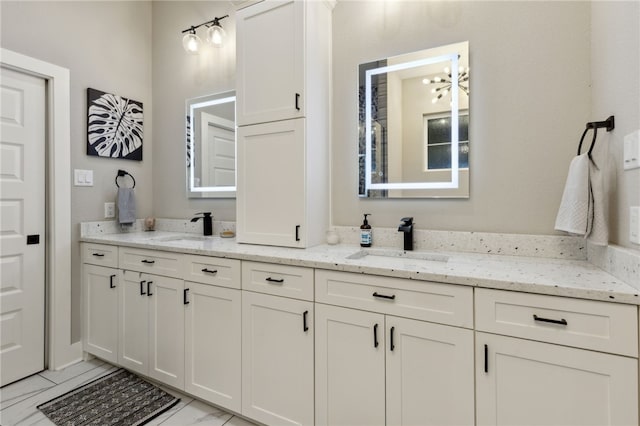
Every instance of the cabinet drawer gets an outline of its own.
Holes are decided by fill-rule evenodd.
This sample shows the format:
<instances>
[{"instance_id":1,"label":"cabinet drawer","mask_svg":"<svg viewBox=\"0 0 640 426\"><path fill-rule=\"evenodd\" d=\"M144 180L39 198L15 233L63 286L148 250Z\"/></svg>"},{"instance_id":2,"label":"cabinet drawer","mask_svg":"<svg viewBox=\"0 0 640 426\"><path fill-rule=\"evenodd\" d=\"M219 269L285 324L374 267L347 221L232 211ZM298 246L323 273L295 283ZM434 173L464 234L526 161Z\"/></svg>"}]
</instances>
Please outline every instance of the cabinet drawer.
<instances>
[{"instance_id":1,"label":"cabinet drawer","mask_svg":"<svg viewBox=\"0 0 640 426\"><path fill-rule=\"evenodd\" d=\"M84 243L82 245L82 262L84 263L109 267L118 267L118 247L109 245Z\"/></svg>"},{"instance_id":2,"label":"cabinet drawer","mask_svg":"<svg viewBox=\"0 0 640 426\"><path fill-rule=\"evenodd\" d=\"M185 280L207 284L240 289L241 285L240 279L241 275L241 269L240 260L210 257L204 256L190 255L186 257L186 267Z\"/></svg>"},{"instance_id":3,"label":"cabinet drawer","mask_svg":"<svg viewBox=\"0 0 640 426\"><path fill-rule=\"evenodd\" d=\"M244 261L242 264L242 288L246 290L299 299L313 301L314 288L313 281L313 269L302 267L263 263Z\"/></svg>"},{"instance_id":4,"label":"cabinet drawer","mask_svg":"<svg viewBox=\"0 0 640 426\"><path fill-rule=\"evenodd\" d=\"M183 279L184 263L184 255L176 253L123 247L119 248L119 267L122 269L150 273L158 275L178 278Z\"/></svg>"},{"instance_id":5,"label":"cabinet drawer","mask_svg":"<svg viewBox=\"0 0 640 426\"><path fill-rule=\"evenodd\" d=\"M476 330L582 348L636 357L638 356L638 323L636 306L550 296L486 289L476 289L475 301L476 307Z\"/></svg>"},{"instance_id":6,"label":"cabinet drawer","mask_svg":"<svg viewBox=\"0 0 640 426\"><path fill-rule=\"evenodd\" d=\"M411 280L359 274L321 270L316 270L315 274L316 286L316 302L342 306L451 325L469 328L473 328L473 289L470 287Z\"/></svg>"}]
</instances>

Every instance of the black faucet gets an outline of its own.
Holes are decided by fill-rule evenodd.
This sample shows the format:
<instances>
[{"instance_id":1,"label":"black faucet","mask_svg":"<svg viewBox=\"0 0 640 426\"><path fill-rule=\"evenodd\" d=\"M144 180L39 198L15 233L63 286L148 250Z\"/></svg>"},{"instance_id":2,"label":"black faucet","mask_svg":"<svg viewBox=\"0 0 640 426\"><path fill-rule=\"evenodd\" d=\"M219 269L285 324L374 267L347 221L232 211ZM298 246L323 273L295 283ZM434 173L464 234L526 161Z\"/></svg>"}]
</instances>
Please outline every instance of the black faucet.
<instances>
[{"instance_id":1,"label":"black faucet","mask_svg":"<svg viewBox=\"0 0 640 426\"><path fill-rule=\"evenodd\" d=\"M402 222L397 230L404 233L404 250L409 251L413 250L413 217L406 217L401 219Z\"/></svg>"},{"instance_id":2,"label":"black faucet","mask_svg":"<svg viewBox=\"0 0 640 426\"><path fill-rule=\"evenodd\" d=\"M191 219L191 222L195 222L199 220L201 217L203 220L203 235L206 236L210 236L213 234L212 229L212 219L211 212L204 212L202 213L198 213L196 214L201 214L204 216L197 216Z\"/></svg>"}]
</instances>

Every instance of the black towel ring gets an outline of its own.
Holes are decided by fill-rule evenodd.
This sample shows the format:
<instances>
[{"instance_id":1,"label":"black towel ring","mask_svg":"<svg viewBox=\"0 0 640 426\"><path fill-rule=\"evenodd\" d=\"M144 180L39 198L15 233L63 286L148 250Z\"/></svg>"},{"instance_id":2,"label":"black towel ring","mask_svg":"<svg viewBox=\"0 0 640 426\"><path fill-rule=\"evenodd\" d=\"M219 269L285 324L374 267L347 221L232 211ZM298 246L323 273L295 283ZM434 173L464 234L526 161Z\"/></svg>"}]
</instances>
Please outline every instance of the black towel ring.
<instances>
[{"instance_id":1,"label":"black towel ring","mask_svg":"<svg viewBox=\"0 0 640 426\"><path fill-rule=\"evenodd\" d=\"M605 121L595 122L590 122L586 124L586 127L581 137L578 149L577 155L580 155L581 149L582 144L587 132L591 129L593 130L593 138L590 147L588 151L588 157L592 160L592 152L596 141L598 128L606 128L606 131L609 132L615 128L615 121L614 116L609 116Z\"/></svg>"},{"instance_id":2,"label":"black towel ring","mask_svg":"<svg viewBox=\"0 0 640 426\"><path fill-rule=\"evenodd\" d=\"M117 175L115 179L115 183L118 188L120 188L118 182L118 177L123 177L126 175L130 176L133 181L133 185L132 188L135 188L136 184L135 178L129 173L123 170L118 170Z\"/></svg>"}]
</instances>

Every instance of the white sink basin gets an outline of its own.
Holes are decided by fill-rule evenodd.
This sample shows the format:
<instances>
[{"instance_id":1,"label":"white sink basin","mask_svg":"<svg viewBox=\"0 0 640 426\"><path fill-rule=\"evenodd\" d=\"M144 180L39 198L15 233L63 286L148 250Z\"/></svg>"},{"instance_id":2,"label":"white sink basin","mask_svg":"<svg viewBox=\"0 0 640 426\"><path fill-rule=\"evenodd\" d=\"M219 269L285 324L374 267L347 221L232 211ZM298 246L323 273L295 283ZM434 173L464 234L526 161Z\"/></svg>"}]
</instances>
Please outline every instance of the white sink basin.
<instances>
[{"instance_id":1,"label":"white sink basin","mask_svg":"<svg viewBox=\"0 0 640 426\"><path fill-rule=\"evenodd\" d=\"M441 262L447 262L450 256L436 253L407 251L391 249L362 249L346 257L346 259L362 259L366 257L377 257L392 258L411 259Z\"/></svg>"},{"instance_id":2,"label":"white sink basin","mask_svg":"<svg viewBox=\"0 0 640 426\"><path fill-rule=\"evenodd\" d=\"M209 236L196 236L198 235L188 236L183 235L181 236L170 236L154 238L153 241L164 242L189 241L212 241L217 237Z\"/></svg>"}]
</instances>

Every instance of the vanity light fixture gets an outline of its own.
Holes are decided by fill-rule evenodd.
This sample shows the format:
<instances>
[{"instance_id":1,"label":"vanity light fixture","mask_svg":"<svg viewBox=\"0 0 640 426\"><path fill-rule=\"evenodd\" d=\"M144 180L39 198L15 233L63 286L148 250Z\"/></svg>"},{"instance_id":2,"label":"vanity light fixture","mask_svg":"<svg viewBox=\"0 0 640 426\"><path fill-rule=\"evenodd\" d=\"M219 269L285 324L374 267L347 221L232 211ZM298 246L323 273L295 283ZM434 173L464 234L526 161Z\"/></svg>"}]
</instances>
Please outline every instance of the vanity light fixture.
<instances>
[{"instance_id":1,"label":"vanity light fixture","mask_svg":"<svg viewBox=\"0 0 640 426\"><path fill-rule=\"evenodd\" d=\"M431 99L434 104L451 92L452 82L452 74L449 67L444 67L444 77L437 76L432 79L425 78L421 81L426 85L432 84L441 85L432 89L431 92L435 97ZM458 86L460 90L469 95L468 83L469 79L469 69L467 66L466 70L462 65L458 69ZM467 86L463 85L467 82Z\"/></svg>"},{"instance_id":2,"label":"vanity light fixture","mask_svg":"<svg viewBox=\"0 0 640 426\"><path fill-rule=\"evenodd\" d=\"M183 48L189 53L197 54L202 45L202 41L196 33L196 29L206 25L207 31L206 41L216 47L221 47L223 43L226 33L220 23L221 20L228 17L230 15L226 15L221 17L216 17L212 20L189 28L182 31L184 35L183 40Z\"/></svg>"}]
</instances>

